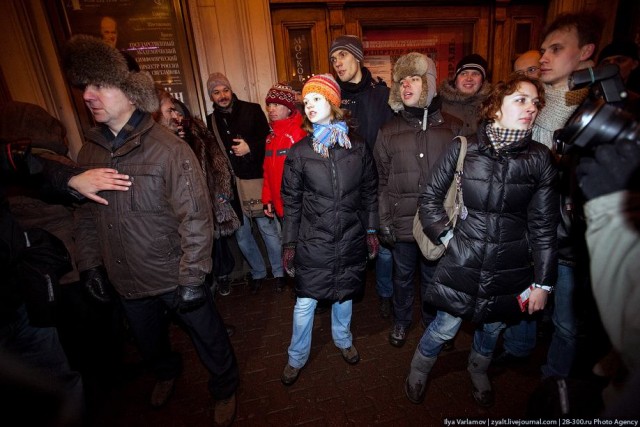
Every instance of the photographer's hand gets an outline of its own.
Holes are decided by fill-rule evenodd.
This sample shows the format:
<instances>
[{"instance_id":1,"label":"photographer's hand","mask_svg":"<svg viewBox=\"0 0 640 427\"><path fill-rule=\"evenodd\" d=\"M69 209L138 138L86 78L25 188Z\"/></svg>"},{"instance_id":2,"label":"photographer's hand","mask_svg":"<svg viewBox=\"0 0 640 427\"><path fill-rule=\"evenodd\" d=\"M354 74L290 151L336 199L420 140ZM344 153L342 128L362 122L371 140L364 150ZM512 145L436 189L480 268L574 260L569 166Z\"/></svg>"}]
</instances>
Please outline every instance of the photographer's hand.
<instances>
[{"instance_id":1,"label":"photographer's hand","mask_svg":"<svg viewBox=\"0 0 640 427\"><path fill-rule=\"evenodd\" d=\"M639 178L640 172L640 146L637 142L625 141L619 141L614 144L604 144L597 147L593 158L586 157L581 159L576 170L579 185L583 193L588 200L607 194L623 190L640 190Z\"/></svg>"}]
</instances>

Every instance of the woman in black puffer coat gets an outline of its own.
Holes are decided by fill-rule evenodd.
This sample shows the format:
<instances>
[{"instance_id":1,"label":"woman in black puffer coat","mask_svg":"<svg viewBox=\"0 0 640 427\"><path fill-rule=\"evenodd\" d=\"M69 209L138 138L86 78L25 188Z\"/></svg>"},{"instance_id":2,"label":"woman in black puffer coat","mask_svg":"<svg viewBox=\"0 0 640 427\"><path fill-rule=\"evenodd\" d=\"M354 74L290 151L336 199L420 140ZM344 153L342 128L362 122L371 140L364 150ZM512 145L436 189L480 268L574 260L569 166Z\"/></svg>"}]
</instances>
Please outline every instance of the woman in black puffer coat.
<instances>
[{"instance_id":1,"label":"woman in black puffer coat","mask_svg":"<svg viewBox=\"0 0 640 427\"><path fill-rule=\"evenodd\" d=\"M281 378L285 385L292 385L309 358L314 311L319 299L332 302L332 335L334 343L347 363L354 364L359 361L359 355L353 343L350 328L353 296L363 289L366 261L376 256L379 247L376 232L378 224L377 174L372 155L362 139L350 132L340 106L340 87L330 74L315 75L305 83L302 91L306 116L302 127L311 134L292 146L285 161L281 192L284 205L283 236L283 265L288 274L295 275L296 302L293 314L293 331L288 353L289 357Z\"/></svg>"},{"instance_id":2,"label":"woman in black puffer coat","mask_svg":"<svg viewBox=\"0 0 640 427\"><path fill-rule=\"evenodd\" d=\"M484 120L475 136L469 137L462 177L464 207L454 230L450 229L443 205L446 192L453 179L461 143L453 144L432 171L419 205L420 217L425 232L432 241L447 245L447 249L436 270L432 286L428 289L426 300L439 309L436 318L425 331L412 360L410 373L405 385L406 394L413 403L422 401L427 376L446 340L453 337L464 319L481 324L475 334L468 367L474 388L473 396L481 406L490 406L493 402L493 393L486 372L500 332L505 326L504 321L522 312L516 296L529 290L528 313L543 309L556 278L557 259L556 232L558 221L558 198L555 188L556 173L551 153L545 146L531 140L531 128L539 110L544 104L544 90L539 81L516 75L497 84L483 105L482 113Z\"/></svg>"}]
</instances>

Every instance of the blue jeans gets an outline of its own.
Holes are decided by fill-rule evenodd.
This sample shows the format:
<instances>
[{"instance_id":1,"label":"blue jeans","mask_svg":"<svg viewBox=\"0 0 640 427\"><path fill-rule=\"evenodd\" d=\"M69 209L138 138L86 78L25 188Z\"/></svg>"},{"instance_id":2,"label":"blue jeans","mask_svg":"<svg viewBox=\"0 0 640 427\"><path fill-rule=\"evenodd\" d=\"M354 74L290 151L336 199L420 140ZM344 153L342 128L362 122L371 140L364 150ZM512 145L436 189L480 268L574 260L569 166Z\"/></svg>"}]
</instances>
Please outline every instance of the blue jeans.
<instances>
[{"instance_id":1,"label":"blue jeans","mask_svg":"<svg viewBox=\"0 0 640 427\"><path fill-rule=\"evenodd\" d=\"M192 311L181 312L174 309L174 291L155 296L131 300L121 299L126 316L140 352L146 362L150 364L158 381L175 378L180 372L182 367L180 355L172 351L169 335L169 326L172 316L177 317L189 336L201 361L210 374L208 386L211 394L216 400L229 398L236 390L239 380L238 365L224 323L215 306L209 288L205 286L206 300L204 305Z\"/></svg>"},{"instance_id":2,"label":"blue jeans","mask_svg":"<svg viewBox=\"0 0 640 427\"><path fill-rule=\"evenodd\" d=\"M418 264L420 267L420 301L422 301L428 286L431 284L437 263L430 261L423 257L418 246L415 242L396 242L395 246L392 251L393 255L393 295L394 317L395 324L409 328L412 320L414 296L414 278ZM429 308L422 304L421 307L423 325L427 325L432 321L435 316L435 310Z\"/></svg>"},{"instance_id":3,"label":"blue jeans","mask_svg":"<svg viewBox=\"0 0 640 427\"><path fill-rule=\"evenodd\" d=\"M536 319L527 319L515 324L508 326L505 330L503 338L503 344L504 350L513 355L519 357L528 357L534 349L536 345L537 323Z\"/></svg>"},{"instance_id":4,"label":"blue jeans","mask_svg":"<svg viewBox=\"0 0 640 427\"><path fill-rule=\"evenodd\" d=\"M393 294L393 277L392 273L393 269L393 259L391 250L383 246L380 246L376 261L375 269L376 279L376 290L379 296L385 298L390 298Z\"/></svg>"},{"instance_id":5,"label":"blue jeans","mask_svg":"<svg viewBox=\"0 0 640 427\"><path fill-rule=\"evenodd\" d=\"M289 358L288 363L295 368L302 368L306 363L310 354L314 312L318 301L311 298L297 298L293 313L293 329L291 343L288 349ZM332 314L331 318L332 326L332 335L334 343L338 348L347 348L352 346L352 335L350 331L350 326L352 314L352 300L332 303Z\"/></svg>"},{"instance_id":6,"label":"blue jeans","mask_svg":"<svg viewBox=\"0 0 640 427\"><path fill-rule=\"evenodd\" d=\"M569 376L575 358L576 350L576 346L577 324L574 309L574 298L575 280L573 267L561 264L558 264L558 278L553 295L554 301L554 307L552 315L552 321L554 325L554 330L548 352L547 357L547 363L542 366L542 371L543 377L556 376L565 378Z\"/></svg>"},{"instance_id":7,"label":"blue jeans","mask_svg":"<svg viewBox=\"0 0 640 427\"><path fill-rule=\"evenodd\" d=\"M422 355L429 358L438 356L445 342L454 338L458 331L462 323L462 319L451 315L443 311L437 311L436 318L432 321L424 332L418 345L418 349ZM492 323L485 323L481 325L475 330L472 348L478 353L486 357L491 357L496 346L499 335L506 325L501 322L496 322Z\"/></svg>"},{"instance_id":8,"label":"blue jeans","mask_svg":"<svg viewBox=\"0 0 640 427\"><path fill-rule=\"evenodd\" d=\"M260 279L265 278L267 274L267 270L258 245L252 233L252 222L255 221L260 232L266 248L273 275L275 277L283 277L281 228L278 220L274 218L262 217L250 219L244 213L243 223L238 229L235 234L238 245L249 265L253 279Z\"/></svg>"}]
</instances>

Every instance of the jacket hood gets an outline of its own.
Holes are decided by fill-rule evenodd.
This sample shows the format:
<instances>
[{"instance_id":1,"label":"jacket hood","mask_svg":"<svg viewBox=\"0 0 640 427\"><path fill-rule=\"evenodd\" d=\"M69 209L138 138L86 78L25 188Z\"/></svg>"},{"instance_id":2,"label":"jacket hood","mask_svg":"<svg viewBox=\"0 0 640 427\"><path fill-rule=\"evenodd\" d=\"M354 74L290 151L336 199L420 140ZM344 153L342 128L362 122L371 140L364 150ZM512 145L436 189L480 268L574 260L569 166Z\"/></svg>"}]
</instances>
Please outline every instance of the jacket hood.
<instances>
[{"instance_id":1,"label":"jacket hood","mask_svg":"<svg viewBox=\"0 0 640 427\"><path fill-rule=\"evenodd\" d=\"M399 58L394 67L392 78L393 82L391 88L388 102L393 111L397 112L404 109L404 105L401 96L401 80L408 76L418 75L422 77L422 91L418 102L417 107L422 108L429 106L436 93L436 67L434 62L426 55L416 52L411 52Z\"/></svg>"},{"instance_id":2,"label":"jacket hood","mask_svg":"<svg viewBox=\"0 0 640 427\"><path fill-rule=\"evenodd\" d=\"M100 85L119 88L136 106L140 111L152 113L159 109L159 101L155 91L154 82L149 72L130 70L126 59L118 50L109 46L97 38L85 35L76 35L71 38L64 47L62 57L63 66L71 85L83 88L88 85Z\"/></svg>"},{"instance_id":3,"label":"jacket hood","mask_svg":"<svg viewBox=\"0 0 640 427\"><path fill-rule=\"evenodd\" d=\"M460 92L453 86L451 81L443 81L438 88L438 94L442 97L444 101L452 103L468 103L481 102L487 98L492 88L490 82L484 81L480 89L476 94L470 95L464 94Z\"/></svg>"}]
</instances>

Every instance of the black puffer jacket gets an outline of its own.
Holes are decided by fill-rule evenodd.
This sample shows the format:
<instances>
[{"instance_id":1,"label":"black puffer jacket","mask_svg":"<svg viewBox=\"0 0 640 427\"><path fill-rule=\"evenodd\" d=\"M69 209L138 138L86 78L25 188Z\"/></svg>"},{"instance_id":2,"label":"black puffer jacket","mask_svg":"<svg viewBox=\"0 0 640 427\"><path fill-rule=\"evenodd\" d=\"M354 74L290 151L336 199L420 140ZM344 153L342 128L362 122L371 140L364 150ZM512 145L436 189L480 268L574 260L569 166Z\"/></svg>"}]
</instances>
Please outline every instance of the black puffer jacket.
<instances>
[{"instance_id":1,"label":"black puffer jacket","mask_svg":"<svg viewBox=\"0 0 640 427\"><path fill-rule=\"evenodd\" d=\"M393 112L388 104L390 90L383 81L375 81L370 72L366 67L362 67L362 78L360 82L356 84L339 81L342 96L341 107L351 112L351 122L354 127L355 132L362 136L372 151L380 128L393 116Z\"/></svg>"},{"instance_id":2,"label":"black puffer jacket","mask_svg":"<svg viewBox=\"0 0 640 427\"><path fill-rule=\"evenodd\" d=\"M313 150L311 137L307 137L292 146L285 163L281 192L284 205L283 244L296 243L296 252L294 263L296 270L296 292L299 297L344 301L363 288L367 254L366 235L367 229L377 229L378 221L377 208L377 176L371 153L362 140L350 134L352 149L345 149L337 146L329 151L329 158L323 158Z\"/></svg>"},{"instance_id":3,"label":"black puffer jacket","mask_svg":"<svg viewBox=\"0 0 640 427\"><path fill-rule=\"evenodd\" d=\"M468 217L457 222L452 239L435 272L433 284L427 291L426 301L455 316L476 322L504 321L521 312L515 297L533 283L555 285L557 270L556 235L559 207L555 184L556 172L549 149L528 137L497 153L493 149L481 124L476 136L470 137L463 170L462 185L464 204L468 211ZM447 219L442 203L453 177L461 144L451 144L448 151L434 167L424 192L420 198L420 218L426 233L434 242L447 232Z\"/></svg>"},{"instance_id":4,"label":"black puffer jacket","mask_svg":"<svg viewBox=\"0 0 640 427\"><path fill-rule=\"evenodd\" d=\"M440 112L438 98L434 98L429 109L427 130L423 132L420 120L407 111L402 110L383 126L379 134L374 153L379 179L378 193L379 201L380 226L390 227L394 232L397 240L403 242L411 242L415 240L412 232L413 222L417 209L418 199L429 171L445 151L453 139L459 133L462 123L457 118Z\"/></svg>"}]
</instances>

